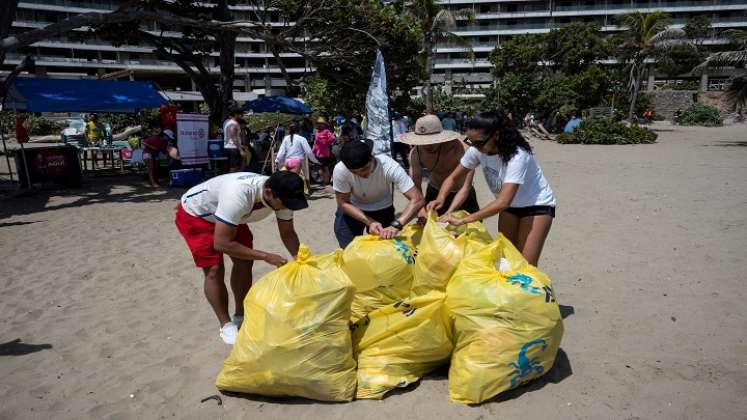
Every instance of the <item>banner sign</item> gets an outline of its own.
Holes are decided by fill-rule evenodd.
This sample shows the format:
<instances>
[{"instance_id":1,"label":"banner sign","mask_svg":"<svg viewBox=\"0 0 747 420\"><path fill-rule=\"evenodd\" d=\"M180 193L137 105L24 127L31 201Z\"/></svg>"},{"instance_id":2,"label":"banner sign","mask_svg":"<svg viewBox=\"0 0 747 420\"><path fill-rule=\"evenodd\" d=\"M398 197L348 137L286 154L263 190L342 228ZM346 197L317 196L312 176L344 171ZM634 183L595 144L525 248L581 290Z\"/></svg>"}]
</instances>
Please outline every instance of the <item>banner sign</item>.
<instances>
[{"instance_id":1,"label":"banner sign","mask_svg":"<svg viewBox=\"0 0 747 420\"><path fill-rule=\"evenodd\" d=\"M208 163L208 146L209 120L207 115L200 114L176 113L177 139L177 146L181 159L182 165L200 165Z\"/></svg>"}]
</instances>

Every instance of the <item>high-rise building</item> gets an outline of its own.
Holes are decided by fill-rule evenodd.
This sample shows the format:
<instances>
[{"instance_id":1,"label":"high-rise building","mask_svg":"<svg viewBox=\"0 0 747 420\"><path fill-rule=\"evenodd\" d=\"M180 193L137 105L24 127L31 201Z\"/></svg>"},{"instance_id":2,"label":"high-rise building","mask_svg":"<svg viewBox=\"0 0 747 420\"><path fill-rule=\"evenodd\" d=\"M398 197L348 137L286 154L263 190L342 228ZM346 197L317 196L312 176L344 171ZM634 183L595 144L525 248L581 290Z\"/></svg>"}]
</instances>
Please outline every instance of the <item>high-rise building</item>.
<instances>
[{"instance_id":1,"label":"high-rise building","mask_svg":"<svg viewBox=\"0 0 747 420\"><path fill-rule=\"evenodd\" d=\"M470 9L474 16L474 21L460 20L452 31L470 41L476 58L471 60L464 47L456 44L444 43L436 46L433 82L438 84L449 83L457 86L455 93L461 88L468 92L470 87L485 87L494 81L490 71L491 65L488 60L490 53L497 45L518 34L545 33L566 23L575 22L596 23L603 32L611 33L622 30L615 22L618 16L634 12L664 11L671 15L673 27L683 27L689 18L698 15L705 15L712 19L713 37L704 42L715 49L727 44L728 40L718 36L719 30L734 28L747 29L747 0L440 0L442 5L452 10ZM714 78L710 83L720 83L724 78Z\"/></svg>"},{"instance_id":2,"label":"high-rise building","mask_svg":"<svg viewBox=\"0 0 747 420\"><path fill-rule=\"evenodd\" d=\"M461 45L445 43L436 45L433 81L437 84L448 84L462 89L464 93L493 83L488 56L495 46L517 34L546 32L571 21L596 22L605 33L619 31L616 16L636 11L647 12L662 10L673 16L673 26L682 27L691 16L706 15L712 19L714 37L706 42L716 48L728 42L714 34L720 29L747 28L747 0L440 0L441 5L453 10L471 9L475 17L474 21L460 20L453 31L471 43L476 58L472 60ZM176 100L202 100L189 78L176 64L158 59L148 45L124 45L116 47L79 29L60 37L39 42L30 47L8 55L0 71L7 71L27 54L35 56L37 74L53 77L85 77L128 78L138 80L154 80ZM248 99L252 94L283 90L286 85L277 62L262 41L241 36L237 39L235 94L236 100ZM112 11L120 5L121 0L21 0L12 29L17 32L42 27L80 13ZM303 58L293 53L281 54L289 75L299 78L313 70ZM250 19L254 6L242 5L240 0L232 9L235 19ZM212 73L218 74L218 53L212 53L205 61ZM162 34L157 24L149 23L143 28L154 34ZM275 26L284 25L269 12ZM181 36L166 31L165 36Z\"/></svg>"},{"instance_id":3,"label":"high-rise building","mask_svg":"<svg viewBox=\"0 0 747 420\"><path fill-rule=\"evenodd\" d=\"M149 45L123 45L115 47L108 42L91 36L86 29L78 29L61 36L36 43L31 46L7 55L2 70L6 72L19 63L22 58L30 54L35 58L35 73L41 76L75 78L92 77L155 81L173 100L188 101L201 101L202 97L184 71L174 63L159 59ZM239 36L236 43L234 95L237 100L246 100L266 92L282 92L286 85L277 62L262 40ZM119 7L122 2L118 0L20 0L12 29L13 33L43 27L82 13L98 12L107 13ZM282 53L281 57L291 78L300 77L311 70L303 58L295 53ZM244 5L239 1L237 6L231 6L233 18L237 20L257 20L251 14L254 6ZM177 32L162 32L157 23L143 23L143 29L156 36L181 37ZM219 73L218 53L214 52L205 58L204 64L217 77ZM264 12L273 21L272 26L284 26L273 12Z\"/></svg>"}]
</instances>

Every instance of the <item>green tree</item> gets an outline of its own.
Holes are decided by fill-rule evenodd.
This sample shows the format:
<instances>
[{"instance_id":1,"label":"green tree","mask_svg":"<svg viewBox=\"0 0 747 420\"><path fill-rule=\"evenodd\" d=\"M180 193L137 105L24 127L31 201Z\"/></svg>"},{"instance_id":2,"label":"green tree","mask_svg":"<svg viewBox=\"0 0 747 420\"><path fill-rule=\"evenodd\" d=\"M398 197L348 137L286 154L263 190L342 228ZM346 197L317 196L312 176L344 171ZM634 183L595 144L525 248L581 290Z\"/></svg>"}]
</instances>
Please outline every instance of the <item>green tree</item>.
<instances>
[{"instance_id":1,"label":"green tree","mask_svg":"<svg viewBox=\"0 0 747 420\"><path fill-rule=\"evenodd\" d=\"M418 23L422 34L422 48L424 60L425 81L424 85L426 112L433 112L433 92L431 79L433 72L433 57L435 53L434 49L437 42L448 41L465 47L470 55L474 56L470 42L450 31L455 27L457 18L465 18L471 21L474 17L471 9L464 9L453 11L445 8L435 0L412 0L408 5L409 12Z\"/></svg>"},{"instance_id":2,"label":"green tree","mask_svg":"<svg viewBox=\"0 0 747 420\"><path fill-rule=\"evenodd\" d=\"M629 79L628 83L630 94L630 101L628 119L632 122L643 75L648 70L647 59L651 59L664 54L669 54L674 46L693 45L687 40L685 32L681 29L667 27L671 21L671 17L663 12L657 11L647 14L637 12L622 16L619 20L619 24L626 28L622 35L621 58L629 64Z\"/></svg>"},{"instance_id":3,"label":"green tree","mask_svg":"<svg viewBox=\"0 0 747 420\"><path fill-rule=\"evenodd\" d=\"M738 72L730 78L730 84L726 91L727 97L733 105L741 109L747 105L747 30L729 30L724 33L733 40L734 49L715 53L709 56L697 69L702 71L709 67L735 67Z\"/></svg>"}]
</instances>

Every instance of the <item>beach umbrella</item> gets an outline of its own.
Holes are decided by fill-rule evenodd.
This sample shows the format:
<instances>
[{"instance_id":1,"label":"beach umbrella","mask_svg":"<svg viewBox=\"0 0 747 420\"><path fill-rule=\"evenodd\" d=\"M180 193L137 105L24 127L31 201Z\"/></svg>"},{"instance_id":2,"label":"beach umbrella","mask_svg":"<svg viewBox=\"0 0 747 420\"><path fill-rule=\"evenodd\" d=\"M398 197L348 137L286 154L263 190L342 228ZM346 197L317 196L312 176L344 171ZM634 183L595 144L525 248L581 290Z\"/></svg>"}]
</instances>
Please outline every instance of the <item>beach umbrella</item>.
<instances>
[{"instance_id":1,"label":"beach umbrella","mask_svg":"<svg viewBox=\"0 0 747 420\"><path fill-rule=\"evenodd\" d=\"M299 100L284 96L266 96L244 103L243 110L252 111L256 113L275 113L298 114L309 114L313 112L308 106Z\"/></svg>"}]
</instances>

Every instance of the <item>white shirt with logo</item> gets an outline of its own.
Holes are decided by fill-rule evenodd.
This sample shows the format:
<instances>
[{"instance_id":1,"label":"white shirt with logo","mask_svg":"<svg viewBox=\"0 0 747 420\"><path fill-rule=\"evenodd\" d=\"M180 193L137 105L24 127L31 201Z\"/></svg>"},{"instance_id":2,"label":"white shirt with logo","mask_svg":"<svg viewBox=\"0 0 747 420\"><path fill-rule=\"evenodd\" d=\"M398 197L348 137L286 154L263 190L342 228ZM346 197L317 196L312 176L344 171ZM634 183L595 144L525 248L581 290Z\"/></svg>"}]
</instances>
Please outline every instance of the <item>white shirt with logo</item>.
<instances>
[{"instance_id":1,"label":"white shirt with logo","mask_svg":"<svg viewBox=\"0 0 747 420\"><path fill-rule=\"evenodd\" d=\"M478 166L482 166L486 181L491 191L497 196L500 191L502 184L507 183L520 184L510 207L556 206L556 200L553 192L543 174L533 155L522 148L517 146L517 153L505 164L499 155L486 155L475 148L469 147L460 161L461 165L468 169L474 169Z\"/></svg>"},{"instance_id":2,"label":"white shirt with logo","mask_svg":"<svg viewBox=\"0 0 747 420\"><path fill-rule=\"evenodd\" d=\"M345 193L351 193L351 203L360 209L366 211L373 211L385 209L393 205L393 190L395 183L401 193L405 193L414 187L414 183L405 171L396 161L385 155L375 155L376 167L369 177L365 178L355 175L340 161L335 167L332 178L334 191Z\"/></svg>"},{"instance_id":3,"label":"white shirt with logo","mask_svg":"<svg viewBox=\"0 0 747 420\"><path fill-rule=\"evenodd\" d=\"M262 199L262 188L269 177L247 172L236 172L215 177L191 188L181 197L181 205L187 213L193 216L202 218L211 223L218 221L234 226L247 223L260 221L275 212L277 219L287 221L293 219L293 212L288 209L275 211Z\"/></svg>"}]
</instances>

